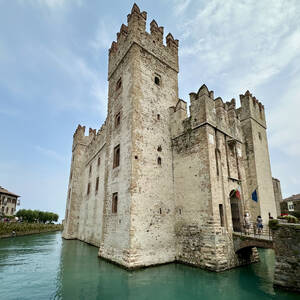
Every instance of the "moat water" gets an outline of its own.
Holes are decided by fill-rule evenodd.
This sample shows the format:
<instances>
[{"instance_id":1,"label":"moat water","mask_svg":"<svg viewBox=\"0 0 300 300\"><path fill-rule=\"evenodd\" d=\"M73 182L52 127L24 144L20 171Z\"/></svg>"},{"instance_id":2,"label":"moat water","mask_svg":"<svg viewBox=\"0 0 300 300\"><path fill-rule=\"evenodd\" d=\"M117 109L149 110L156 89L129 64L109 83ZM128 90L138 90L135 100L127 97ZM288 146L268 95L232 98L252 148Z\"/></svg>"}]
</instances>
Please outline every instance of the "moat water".
<instances>
[{"instance_id":1,"label":"moat water","mask_svg":"<svg viewBox=\"0 0 300 300\"><path fill-rule=\"evenodd\" d=\"M97 258L97 248L78 241L67 241L62 239L60 233L47 233L44 234L13 238L0 240L0 299L8 300L13 299L36 299L40 300L47 299L102 299L140 299L162 300L209 299L241 300L254 299L260 300L271 299L300 299L299 295L273 289L272 282L274 267L274 255L273 250L260 250L261 262L250 266L235 269L218 274L179 264L171 264L130 272Z\"/></svg>"}]
</instances>

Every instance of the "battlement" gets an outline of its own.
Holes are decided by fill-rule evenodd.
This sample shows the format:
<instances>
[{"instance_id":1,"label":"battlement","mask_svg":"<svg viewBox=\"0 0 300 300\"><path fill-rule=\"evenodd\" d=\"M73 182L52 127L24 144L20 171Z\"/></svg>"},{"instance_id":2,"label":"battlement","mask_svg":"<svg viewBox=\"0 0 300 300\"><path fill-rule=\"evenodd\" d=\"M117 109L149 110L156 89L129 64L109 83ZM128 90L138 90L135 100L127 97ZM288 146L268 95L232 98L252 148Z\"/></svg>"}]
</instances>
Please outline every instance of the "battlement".
<instances>
[{"instance_id":1,"label":"battlement","mask_svg":"<svg viewBox=\"0 0 300 300\"><path fill-rule=\"evenodd\" d=\"M97 134L94 134L93 137L88 145L87 150L86 160L87 162L91 160L96 154L96 153L100 151L106 142L106 120L103 125L101 127L97 132Z\"/></svg>"},{"instance_id":2,"label":"battlement","mask_svg":"<svg viewBox=\"0 0 300 300\"><path fill-rule=\"evenodd\" d=\"M266 128L265 112L264 107L260 101L247 90L245 94L241 94L240 97L241 106L238 112L241 121L251 118L253 119L264 127Z\"/></svg>"},{"instance_id":3,"label":"battlement","mask_svg":"<svg viewBox=\"0 0 300 300\"><path fill-rule=\"evenodd\" d=\"M79 124L73 136L73 149L76 145L77 144L81 144L88 145L92 139L93 139L96 134L96 129L89 128L89 135L87 136L85 136L85 131L86 127Z\"/></svg>"},{"instance_id":4,"label":"battlement","mask_svg":"<svg viewBox=\"0 0 300 300\"><path fill-rule=\"evenodd\" d=\"M113 41L109 50L109 66L108 77L109 79L121 61L133 44L137 44L145 50L153 55L173 69L178 73L178 51L179 41L174 38L170 32L166 37L166 46L163 43L164 28L158 25L154 19L150 24L150 33L146 32L146 26L147 14L145 11L141 12L138 6L134 4L130 13L127 17L127 25L122 24L120 30L117 34L117 41Z\"/></svg>"},{"instance_id":5,"label":"battlement","mask_svg":"<svg viewBox=\"0 0 300 300\"><path fill-rule=\"evenodd\" d=\"M170 107L172 136L174 137L185 132L186 130L195 128L204 124L208 123L235 138L241 140L240 122L236 107L236 101L234 98L228 102L224 102L221 97L214 98L214 92L209 90L204 83L195 94L195 92L190 93L190 117L187 117L186 104L183 100L179 100L176 107Z\"/></svg>"}]
</instances>

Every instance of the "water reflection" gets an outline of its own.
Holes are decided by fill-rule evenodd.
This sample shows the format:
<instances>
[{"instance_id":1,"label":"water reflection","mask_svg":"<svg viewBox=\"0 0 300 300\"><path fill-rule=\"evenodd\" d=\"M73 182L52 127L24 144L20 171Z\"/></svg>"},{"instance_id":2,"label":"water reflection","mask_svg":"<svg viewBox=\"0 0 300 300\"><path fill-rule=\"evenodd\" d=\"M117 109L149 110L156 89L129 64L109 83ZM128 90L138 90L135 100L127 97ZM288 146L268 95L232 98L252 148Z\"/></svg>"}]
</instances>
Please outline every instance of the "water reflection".
<instances>
[{"instance_id":1,"label":"water reflection","mask_svg":"<svg viewBox=\"0 0 300 300\"><path fill-rule=\"evenodd\" d=\"M182 300L189 299L217 299L244 300L256 298L260 300L271 299L299 299L298 295L273 290L272 283L274 264L274 256L272 250L261 250L262 263L257 264L218 274L179 264L172 264L130 272L97 258L97 248L78 241L69 241L61 240L60 234L45 234L41 235L12 239L0 240L0 298L7 299L105 299L153 299L157 300L162 299Z\"/></svg>"}]
</instances>

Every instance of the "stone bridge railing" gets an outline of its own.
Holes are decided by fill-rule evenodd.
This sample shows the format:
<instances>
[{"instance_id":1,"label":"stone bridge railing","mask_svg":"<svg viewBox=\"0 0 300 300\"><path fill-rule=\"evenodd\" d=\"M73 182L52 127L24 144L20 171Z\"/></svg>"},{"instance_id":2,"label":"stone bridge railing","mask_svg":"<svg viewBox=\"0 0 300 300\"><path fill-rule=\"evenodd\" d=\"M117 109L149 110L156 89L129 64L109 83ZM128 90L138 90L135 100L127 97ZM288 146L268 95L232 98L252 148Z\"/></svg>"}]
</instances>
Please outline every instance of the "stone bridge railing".
<instances>
[{"instance_id":1,"label":"stone bridge railing","mask_svg":"<svg viewBox=\"0 0 300 300\"><path fill-rule=\"evenodd\" d=\"M271 236L267 235L250 235L252 234L247 235L240 233L233 233L233 240L235 253L245 248L259 247L260 248L273 248L273 241Z\"/></svg>"}]
</instances>

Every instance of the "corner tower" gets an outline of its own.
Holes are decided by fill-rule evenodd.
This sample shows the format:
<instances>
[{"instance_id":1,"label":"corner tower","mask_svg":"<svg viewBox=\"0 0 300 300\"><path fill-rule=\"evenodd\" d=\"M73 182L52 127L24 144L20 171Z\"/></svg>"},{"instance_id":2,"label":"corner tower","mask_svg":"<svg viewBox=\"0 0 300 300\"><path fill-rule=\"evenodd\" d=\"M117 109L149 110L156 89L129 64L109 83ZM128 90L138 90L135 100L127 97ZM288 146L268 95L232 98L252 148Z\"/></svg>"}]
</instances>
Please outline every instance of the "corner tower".
<instances>
[{"instance_id":1,"label":"corner tower","mask_svg":"<svg viewBox=\"0 0 300 300\"><path fill-rule=\"evenodd\" d=\"M261 215L265 224L269 218L269 212L273 217L277 217L277 213L274 194L270 163L266 127L267 129L266 123L264 106L248 91L243 95L240 95L241 106L238 111L239 115L245 143L245 152L246 154L244 163L246 171L248 190L249 190L248 199L249 208L253 219L254 219L259 215ZM252 193L256 192L257 197L257 201L252 200Z\"/></svg>"},{"instance_id":2,"label":"corner tower","mask_svg":"<svg viewBox=\"0 0 300 300\"><path fill-rule=\"evenodd\" d=\"M169 33L166 38L166 45L163 44L163 29L153 20L150 25L150 33L146 32L146 25L147 13L141 11L135 3L127 19L127 25L122 25L117 36L117 41L112 43L109 53L108 79L109 85L106 147L107 151L105 182L105 192L103 216L103 236L98 255L131 268L175 261L174 204L172 166L171 137L169 127L169 107L176 105L178 98L178 41Z\"/></svg>"}]
</instances>

